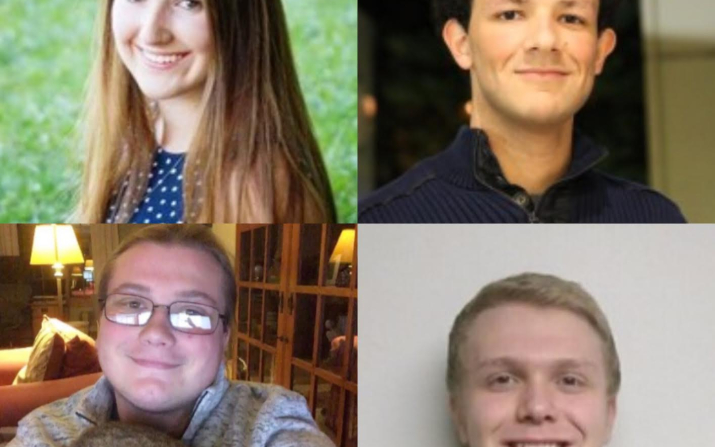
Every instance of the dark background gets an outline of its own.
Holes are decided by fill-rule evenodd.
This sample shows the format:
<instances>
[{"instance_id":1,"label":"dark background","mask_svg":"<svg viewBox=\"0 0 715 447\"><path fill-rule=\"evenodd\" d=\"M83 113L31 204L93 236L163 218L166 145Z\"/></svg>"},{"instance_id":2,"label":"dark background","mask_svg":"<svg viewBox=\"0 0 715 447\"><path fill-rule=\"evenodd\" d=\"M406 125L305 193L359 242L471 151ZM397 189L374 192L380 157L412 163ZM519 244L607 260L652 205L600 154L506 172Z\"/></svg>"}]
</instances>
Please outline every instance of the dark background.
<instances>
[{"instance_id":1,"label":"dark background","mask_svg":"<svg viewBox=\"0 0 715 447\"><path fill-rule=\"evenodd\" d=\"M372 71L374 92L379 106L375 121L374 147L376 188L400 175L421 159L443 150L453 139L459 126L469 122L464 106L471 96L468 75L457 67L437 31L432 18L430 0L358 0L359 9L373 21L374 42L373 61L359 60L359 65L367 64ZM603 73L597 78L594 90L586 105L576 116L576 126L609 150L610 156L598 166L604 171L642 183L646 183L646 146L643 67L638 3L634 0L624 0L616 17L615 26L618 37L617 47L607 61Z\"/></svg>"}]
</instances>

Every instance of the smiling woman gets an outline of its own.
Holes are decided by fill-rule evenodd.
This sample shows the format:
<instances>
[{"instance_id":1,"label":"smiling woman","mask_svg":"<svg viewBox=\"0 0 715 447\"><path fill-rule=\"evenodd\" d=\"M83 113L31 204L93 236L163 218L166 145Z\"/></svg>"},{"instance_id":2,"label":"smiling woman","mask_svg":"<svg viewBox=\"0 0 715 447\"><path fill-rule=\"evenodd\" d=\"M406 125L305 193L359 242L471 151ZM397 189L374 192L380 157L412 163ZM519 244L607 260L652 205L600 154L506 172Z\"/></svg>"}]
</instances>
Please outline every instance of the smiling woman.
<instances>
[{"instance_id":1,"label":"smiling woman","mask_svg":"<svg viewBox=\"0 0 715 447\"><path fill-rule=\"evenodd\" d=\"M85 144L87 152L78 220L89 222L329 222L337 220L332 191L298 83L281 2L205 0L195 1L152 0L103 0L98 15L99 52L92 71L85 112Z\"/></svg>"},{"instance_id":2,"label":"smiling woman","mask_svg":"<svg viewBox=\"0 0 715 447\"><path fill-rule=\"evenodd\" d=\"M77 208L77 195L82 193L82 170L86 164L85 152L77 131L83 98L87 92L92 55L98 55L102 40L96 37L92 24L102 1L74 2L72 7L49 0L2 0L0 4L0 97L0 165L4 168L0 180L0 222L66 222ZM295 58L302 93L310 113L312 127L334 194L339 220L355 222L356 218L356 177L357 119L356 98L357 70L356 36L357 16L353 0L282 0L290 35L290 48ZM174 161L164 173L167 177L160 187L167 186L165 193L182 192L182 162L177 163L177 149L164 142L163 158ZM178 200L168 213L153 210L152 219L176 220ZM166 2L189 15L196 1ZM131 3L121 0L125 6L140 9L153 4L154 0L143 0ZM150 48L162 56L178 48ZM118 173L113 171L105 177L108 184ZM307 146L292 151L302 153L308 151ZM163 199L167 207L175 200ZM285 119L283 134L290 127ZM73 219L84 221L78 213ZM158 145L151 147L146 151L156 150ZM89 124L85 119L80 129ZM208 179L215 176L207 171Z\"/></svg>"}]
</instances>

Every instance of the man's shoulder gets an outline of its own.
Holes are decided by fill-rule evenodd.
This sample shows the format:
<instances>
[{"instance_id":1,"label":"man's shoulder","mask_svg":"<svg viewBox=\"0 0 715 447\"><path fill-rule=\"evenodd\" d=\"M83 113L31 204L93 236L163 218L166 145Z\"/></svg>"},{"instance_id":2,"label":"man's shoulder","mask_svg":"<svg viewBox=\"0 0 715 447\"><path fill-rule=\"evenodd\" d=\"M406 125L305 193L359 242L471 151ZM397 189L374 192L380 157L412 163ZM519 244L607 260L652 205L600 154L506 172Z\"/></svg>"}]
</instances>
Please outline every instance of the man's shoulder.
<instances>
[{"instance_id":1,"label":"man's shoulder","mask_svg":"<svg viewBox=\"0 0 715 447\"><path fill-rule=\"evenodd\" d=\"M358 223L420 223L437 222L444 218L445 206L448 210L456 206L452 202L463 195L483 191L482 187L477 183L468 167L468 163L462 161L453 149L448 149L421 161L399 177L374 191L358 202Z\"/></svg>"},{"instance_id":2,"label":"man's shoulder","mask_svg":"<svg viewBox=\"0 0 715 447\"><path fill-rule=\"evenodd\" d=\"M358 222L376 222L393 220L388 217L393 210L405 207L409 209L423 205L420 195L424 186L437 180L437 175L422 162L415 166L397 178L374 191L358 203Z\"/></svg>"},{"instance_id":3,"label":"man's shoulder","mask_svg":"<svg viewBox=\"0 0 715 447\"><path fill-rule=\"evenodd\" d=\"M274 399L285 399L289 401L297 401L304 402L305 398L300 394L277 385L242 381L230 381L229 387L226 393L233 399L248 400L262 404Z\"/></svg>"},{"instance_id":4,"label":"man's shoulder","mask_svg":"<svg viewBox=\"0 0 715 447\"><path fill-rule=\"evenodd\" d=\"M615 201L621 207L628 207L633 213L637 213L645 220L639 223L686 223L685 218L677 204L662 193L648 186L596 170L591 173L604 184L605 189L611 200Z\"/></svg>"},{"instance_id":5,"label":"man's shoulder","mask_svg":"<svg viewBox=\"0 0 715 447\"><path fill-rule=\"evenodd\" d=\"M416 223L439 222L445 219L444 201L462 194L481 189L474 177L472 170L473 156L472 149L478 134L467 126L462 126L453 141L442 150L422 160L396 179L378 189L359 201L358 208L358 222L371 223ZM445 206L449 211L455 204ZM446 216L446 221L451 221L450 216Z\"/></svg>"},{"instance_id":6,"label":"man's shoulder","mask_svg":"<svg viewBox=\"0 0 715 447\"><path fill-rule=\"evenodd\" d=\"M276 385L263 384L239 381L232 381L220 404L212 413L212 421L222 421L222 425L230 427L223 440L230 439L236 442L248 435L251 440L250 446L264 446L269 445L284 446L292 445L301 446L333 447L332 443L317 427L308 408L306 400L303 395ZM252 427L252 433L243 433L246 427Z\"/></svg>"},{"instance_id":7,"label":"man's shoulder","mask_svg":"<svg viewBox=\"0 0 715 447\"><path fill-rule=\"evenodd\" d=\"M85 427L78 419L76 412L79 404L91 388L87 388L77 392L70 396L42 406L34 410L19 421L16 439L19 445L64 445L77 437Z\"/></svg>"}]
</instances>

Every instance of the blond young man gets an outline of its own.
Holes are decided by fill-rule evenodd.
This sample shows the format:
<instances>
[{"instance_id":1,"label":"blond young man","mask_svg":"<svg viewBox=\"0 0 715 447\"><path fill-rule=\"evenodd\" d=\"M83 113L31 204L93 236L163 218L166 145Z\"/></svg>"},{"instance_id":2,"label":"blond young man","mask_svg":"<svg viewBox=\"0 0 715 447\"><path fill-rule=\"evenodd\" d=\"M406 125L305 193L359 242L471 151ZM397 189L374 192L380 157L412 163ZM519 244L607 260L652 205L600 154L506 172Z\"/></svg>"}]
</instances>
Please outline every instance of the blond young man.
<instances>
[{"instance_id":1,"label":"blond young man","mask_svg":"<svg viewBox=\"0 0 715 447\"><path fill-rule=\"evenodd\" d=\"M553 276L529 273L507 278L487 285L463 309L456 318L449 337L447 379L452 417L461 443L470 447L602 447L610 440L616 414L616 402L621 380L619 360L614 340L606 318L593 298L579 285Z\"/></svg>"},{"instance_id":2,"label":"blond young man","mask_svg":"<svg viewBox=\"0 0 715 447\"><path fill-rule=\"evenodd\" d=\"M318 429L302 396L277 386L228 381L223 360L236 304L236 283L229 256L209 228L201 225L157 225L145 228L131 235L108 260L100 276L98 292L102 310L97 341L98 358L104 374L95 385L35 410L20 421L17 436L8 446L70 446L88 430L114 421L151 427L189 446L291 447L334 447L333 443Z\"/></svg>"}]
</instances>

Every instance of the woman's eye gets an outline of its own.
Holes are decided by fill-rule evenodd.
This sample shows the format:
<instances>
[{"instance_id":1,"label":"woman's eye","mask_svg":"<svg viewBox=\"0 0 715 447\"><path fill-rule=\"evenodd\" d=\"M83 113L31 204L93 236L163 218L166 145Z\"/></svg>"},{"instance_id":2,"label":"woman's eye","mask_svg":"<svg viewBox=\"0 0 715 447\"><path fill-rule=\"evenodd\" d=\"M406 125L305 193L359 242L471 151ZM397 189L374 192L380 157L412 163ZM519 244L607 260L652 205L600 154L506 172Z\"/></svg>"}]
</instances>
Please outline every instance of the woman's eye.
<instances>
[{"instance_id":1,"label":"woman's eye","mask_svg":"<svg viewBox=\"0 0 715 447\"><path fill-rule=\"evenodd\" d=\"M192 0L182 0L178 2L178 4L181 8L189 10L193 10L198 8L202 5L200 1Z\"/></svg>"},{"instance_id":2,"label":"woman's eye","mask_svg":"<svg viewBox=\"0 0 715 447\"><path fill-rule=\"evenodd\" d=\"M497 18L508 21L511 21L521 17L522 15L520 11L512 10L508 11L505 11L497 15Z\"/></svg>"}]
</instances>

